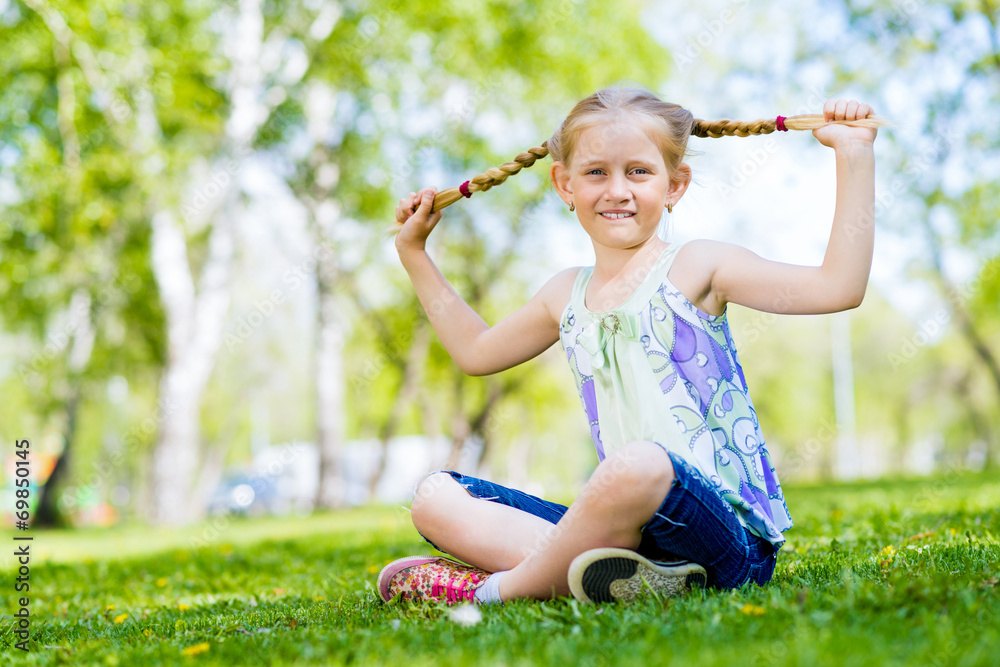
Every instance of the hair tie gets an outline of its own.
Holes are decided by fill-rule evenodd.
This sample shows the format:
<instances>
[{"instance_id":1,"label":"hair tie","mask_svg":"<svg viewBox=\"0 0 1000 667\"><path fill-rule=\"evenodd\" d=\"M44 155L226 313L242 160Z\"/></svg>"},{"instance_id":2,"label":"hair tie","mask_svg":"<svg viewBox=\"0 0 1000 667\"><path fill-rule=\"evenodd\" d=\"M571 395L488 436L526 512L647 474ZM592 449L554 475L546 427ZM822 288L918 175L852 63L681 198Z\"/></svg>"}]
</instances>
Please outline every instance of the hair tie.
<instances>
[{"instance_id":1,"label":"hair tie","mask_svg":"<svg viewBox=\"0 0 1000 667\"><path fill-rule=\"evenodd\" d=\"M776 119L776 128L778 131L787 132L788 130L783 122L786 120L786 117L778 115Z\"/></svg>"},{"instance_id":2,"label":"hair tie","mask_svg":"<svg viewBox=\"0 0 1000 667\"><path fill-rule=\"evenodd\" d=\"M469 189L470 181L466 181L459 186L459 190L465 198L471 198L472 194Z\"/></svg>"}]
</instances>

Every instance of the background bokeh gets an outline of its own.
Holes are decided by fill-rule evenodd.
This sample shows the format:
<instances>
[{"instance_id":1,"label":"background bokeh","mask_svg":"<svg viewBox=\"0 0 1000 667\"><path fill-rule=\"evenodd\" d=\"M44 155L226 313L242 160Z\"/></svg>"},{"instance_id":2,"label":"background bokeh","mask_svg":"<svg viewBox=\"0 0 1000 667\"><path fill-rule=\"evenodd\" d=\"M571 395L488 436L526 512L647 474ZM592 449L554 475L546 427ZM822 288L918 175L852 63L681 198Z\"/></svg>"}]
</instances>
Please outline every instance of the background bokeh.
<instances>
[{"instance_id":1,"label":"background bokeh","mask_svg":"<svg viewBox=\"0 0 1000 667\"><path fill-rule=\"evenodd\" d=\"M569 497L596 463L581 407L558 346L520 367L485 379L462 376L431 331L387 235L397 199L422 186L449 187L546 139L576 101L604 85L634 80L706 118L757 118L818 112L828 97L863 98L896 124L877 138L877 242L871 285L859 310L823 317L780 317L731 307L729 318L765 435L783 481L911 475L996 465L1000 458L1000 124L1000 3L993 1L758 2L713 0L697 3L546 0L505 3L227 0L208 2L0 0L0 402L1 514L13 511L14 441L31 441L35 524L187 523L208 514L296 513L407 497L416 478L445 465L544 494ZM738 242L769 258L800 263L821 262L834 204L833 155L806 133L691 141L695 183L673 214L676 240L706 237ZM548 186L546 161L495 189L449 208L431 241L431 254L464 298L490 323L516 309L558 269L593 263L587 237Z\"/></svg>"}]
</instances>

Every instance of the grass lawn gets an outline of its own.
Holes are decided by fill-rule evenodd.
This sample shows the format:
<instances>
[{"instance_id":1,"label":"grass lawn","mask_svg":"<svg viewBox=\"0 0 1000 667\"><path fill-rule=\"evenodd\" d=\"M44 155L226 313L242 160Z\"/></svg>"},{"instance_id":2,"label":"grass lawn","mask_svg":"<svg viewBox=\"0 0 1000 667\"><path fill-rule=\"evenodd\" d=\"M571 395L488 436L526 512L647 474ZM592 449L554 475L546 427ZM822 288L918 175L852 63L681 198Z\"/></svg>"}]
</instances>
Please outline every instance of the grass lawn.
<instances>
[{"instance_id":1,"label":"grass lawn","mask_svg":"<svg viewBox=\"0 0 1000 667\"><path fill-rule=\"evenodd\" d=\"M72 532L34 532L30 578L31 652L16 651L11 614L17 609L13 533L2 533L0 659L7 664L135 665L186 664L218 665L317 664L467 665L736 664L933 664L997 664L1000 653L1000 472L982 475L804 488L785 488L795 523L771 584L732 592L696 591L683 598L630 605L582 606L572 600L512 603L483 609L479 623L462 625L444 605L382 605L373 589L376 574L387 560L428 551L400 508L366 508L302 519L226 520L186 530L162 531L141 528Z\"/></svg>"}]
</instances>

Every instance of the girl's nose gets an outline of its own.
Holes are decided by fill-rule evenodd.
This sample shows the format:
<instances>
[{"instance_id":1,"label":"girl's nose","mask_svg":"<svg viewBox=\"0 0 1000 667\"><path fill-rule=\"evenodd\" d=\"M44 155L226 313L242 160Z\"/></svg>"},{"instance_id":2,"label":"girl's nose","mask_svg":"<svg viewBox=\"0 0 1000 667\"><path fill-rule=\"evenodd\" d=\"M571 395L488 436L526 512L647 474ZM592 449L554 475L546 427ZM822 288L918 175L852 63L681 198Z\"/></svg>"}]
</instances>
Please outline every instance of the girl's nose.
<instances>
[{"instance_id":1,"label":"girl's nose","mask_svg":"<svg viewBox=\"0 0 1000 667\"><path fill-rule=\"evenodd\" d=\"M609 180L605 196L612 201L618 201L625 200L630 198L630 190L628 180L623 174L613 175Z\"/></svg>"}]
</instances>

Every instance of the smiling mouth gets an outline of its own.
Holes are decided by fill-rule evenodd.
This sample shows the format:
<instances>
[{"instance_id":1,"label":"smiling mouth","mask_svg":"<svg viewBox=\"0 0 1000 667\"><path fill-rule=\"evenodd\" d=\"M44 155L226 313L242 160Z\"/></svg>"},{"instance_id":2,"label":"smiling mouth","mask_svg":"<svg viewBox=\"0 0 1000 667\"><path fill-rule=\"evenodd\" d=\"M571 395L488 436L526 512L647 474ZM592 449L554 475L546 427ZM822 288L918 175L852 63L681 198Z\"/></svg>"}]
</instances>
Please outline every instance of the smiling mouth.
<instances>
[{"instance_id":1,"label":"smiling mouth","mask_svg":"<svg viewBox=\"0 0 1000 667\"><path fill-rule=\"evenodd\" d=\"M601 213L600 215L608 219L614 220L623 219L627 218L634 217L635 213L625 212L617 212L613 213Z\"/></svg>"}]
</instances>

